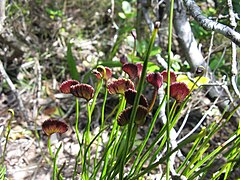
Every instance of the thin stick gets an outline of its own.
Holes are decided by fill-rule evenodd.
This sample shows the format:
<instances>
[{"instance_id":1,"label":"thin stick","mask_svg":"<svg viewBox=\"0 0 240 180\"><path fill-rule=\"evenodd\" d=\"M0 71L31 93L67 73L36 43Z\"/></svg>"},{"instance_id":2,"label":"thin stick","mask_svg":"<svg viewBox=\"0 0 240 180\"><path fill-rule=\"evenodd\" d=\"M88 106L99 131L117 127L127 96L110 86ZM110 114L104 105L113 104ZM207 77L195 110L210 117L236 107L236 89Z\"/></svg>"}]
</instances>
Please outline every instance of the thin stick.
<instances>
[{"instance_id":1,"label":"thin stick","mask_svg":"<svg viewBox=\"0 0 240 180\"><path fill-rule=\"evenodd\" d=\"M4 162L6 151L8 141L10 132L11 130L11 123L14 117L14 111L11 109L10 109L7 111L11 113L11 116L8 121L7 129L6 142L5 141L2 157L1 164L5 163Z\"/></svg>"},{"instance_id":2,"label":"thin stick","mask_svg":"<svg viewBox=\"0 0 240 180\"><path fill-rule=\"evenodd\" d=\"M240 99L240 93L238 88L237 85L236 81L238 76L237 59L237 54L236 45L233 41L231 44L232 50L232 61L231 72L232 74L231 79L231 83L234 91ZM234 12L233 9L232 0L228 0L228 2L229 14L230 24L234 30L237 26L237 25Z\"/></svg>"},{"instance_id":3,"label":"thin stick","mask_svg":"<svg viewBox=\"0 0 240 180\"><path fill-rule=\"evenodd\" d=\"M209 113L209 111L210 113L220 97L218 96L212 105L209 109L204 115L195 127L186 135L181 139L177 141L177 144L181 143L183 141L189 137L191 135L198 129L205 119Z\"/></svg>"},{"instance_id":4,"label":"thin stick","mask_svg":"<svg viewBox=\"0 0 240 180\"><path fill-rule=\"evenodd\" d=\"M23 113L23 119L27 120L25 121L29 120L29 118L24 107L24 105L20 95L19 94L15 86L11 80L6 72L2 63L2 61L0 61L0 73L2 76L7 82L11 90L15 96L19 104L20 111Z\"/></svg>"}]
</instances>

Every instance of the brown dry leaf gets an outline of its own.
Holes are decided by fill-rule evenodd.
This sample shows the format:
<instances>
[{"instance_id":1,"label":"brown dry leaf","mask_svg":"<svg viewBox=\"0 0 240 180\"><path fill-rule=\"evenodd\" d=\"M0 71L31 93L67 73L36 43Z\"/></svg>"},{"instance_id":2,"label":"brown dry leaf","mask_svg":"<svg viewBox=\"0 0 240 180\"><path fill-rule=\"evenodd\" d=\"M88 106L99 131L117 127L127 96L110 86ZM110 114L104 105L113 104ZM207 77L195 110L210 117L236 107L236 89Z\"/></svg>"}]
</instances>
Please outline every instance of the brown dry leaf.
<instances>
[{"instance_id":1,"label":"brown dry leaf","mask_svg":"<svg viewBox=\"0 0 240 180\"><path fill-rule=\"evenodd\" d=\"M10 136L9 137L13 140L24 138L27 136L31 135L33 133L29 130L25 129L21 126L20 125L16 125L16 126L12 128L10 132Z\"/></svg>"},{"instance_id":2,"label":"brown dry leaf","mask_svg":"<svg viewBox=\"0 0 240 180\"><path fill-rule=\"evenodd\" d=\"M48 107L43 110L44 115L51 115L55 113L57 109L55 106L51 106L53 107Z\"/></svg>"}]
</instances>

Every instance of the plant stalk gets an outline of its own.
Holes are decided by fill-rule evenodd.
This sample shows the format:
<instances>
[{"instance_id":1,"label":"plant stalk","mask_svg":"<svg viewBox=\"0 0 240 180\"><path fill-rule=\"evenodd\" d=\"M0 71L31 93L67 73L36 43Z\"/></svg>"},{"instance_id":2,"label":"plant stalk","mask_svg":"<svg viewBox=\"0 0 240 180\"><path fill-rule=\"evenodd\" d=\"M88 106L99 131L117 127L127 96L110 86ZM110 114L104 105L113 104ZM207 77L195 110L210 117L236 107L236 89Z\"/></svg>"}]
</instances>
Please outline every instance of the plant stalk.
<instances>
[{"instance_id":1,"label":"plant stalk","mask_svg":"<svg viewBox=\"0 0 240 180\"><path fill-rule=\"evenodd\" d=\"M169 23L168 38L168 67L167 71L168 73L167 90L167 123L166 121L167 127L167 154L170 154L170 126L169 128L170 122L170 77L171 59L171 54L172 38L173 20L174 1L175 0L171 0L170 7ZM170 156L168 156L166 160L167 161L166 174L166 179L169 180L170 172Z\"/></svg>"}]
</instances>

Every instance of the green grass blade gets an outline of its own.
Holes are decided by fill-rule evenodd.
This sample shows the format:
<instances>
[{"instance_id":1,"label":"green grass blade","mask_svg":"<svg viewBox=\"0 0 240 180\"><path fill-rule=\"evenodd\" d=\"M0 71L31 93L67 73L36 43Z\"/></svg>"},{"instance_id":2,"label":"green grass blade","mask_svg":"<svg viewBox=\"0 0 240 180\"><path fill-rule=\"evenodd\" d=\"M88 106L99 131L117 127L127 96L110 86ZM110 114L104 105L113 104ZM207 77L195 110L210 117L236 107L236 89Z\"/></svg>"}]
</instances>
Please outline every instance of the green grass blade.
<instances>
[{"instance_id":1,"label":"green grass blade","mask_svg":"<svg viewBox=\"0 0 240 180\"><path fill-rule=\"evenodd\" d=\"M151 164L141 172L137 175L131 178L130 179L130 180L134 180L137 179L147 173L154 169L160 164L164 163L165 160L175 152L182 148L187 144L192 142L193 141L197 138L198 138L199 134L194 134L192 135L188 138L178 144L178 146L168 153L163 157L161 158L156 162Z\"/></svg>"},{"instance_id":2,"label":"green grass blade","mask_svg":"<svg viewBox=\"0 0 240 180\"><path fill-rule=\"evenodd\" d=\"M212 152L204 157L204 158L195 165L193 169L189 172L188 176L189 178L187 179L194 179L200 175L198 174L200 174L207 171L211 166L209 165L212 163L212 159L214 159L225 149L230 146L230 144L234 142L235 140L239 138L239 136L235 136L235 137L229 140L228 142L221 145ZM196 171L194 171L198 168L200 168L200 170ZM202 168L199 167L203 165L204 163L204 167ZM210 159L209 163L206 162ZM189 176L190 175L191 173L191 176Z\"/></svg>"},{"instance_id":3,"label":"green grass blade","mask_svg":"<svg viewBox=\"0 0 240 180\"><path fill-rule=\"evenodd\" d=\"M67 59L68 67L70 74L71 78L75 80L79 80L79 76L76 66L76 62L74 58L72 53L71 46L72 46L71 43L68 43L67 48Z\"/></svg>"},{"instance_id":4,"label":"green grass blade","mask_svg":"<svg viewBox=\"0 0 240 180\"><path fill-rule=\"evenodd\" d=\"M205 133L206 135L206 128L203 128L199 134L201 135L195 140L195 141L192 147L186 157L184 161L177 170L177 172L181 171L181 170L187 163L193 155L193 154L197 148L202 139L203 139L204 135Z\"/></svg>"}]
</instances>

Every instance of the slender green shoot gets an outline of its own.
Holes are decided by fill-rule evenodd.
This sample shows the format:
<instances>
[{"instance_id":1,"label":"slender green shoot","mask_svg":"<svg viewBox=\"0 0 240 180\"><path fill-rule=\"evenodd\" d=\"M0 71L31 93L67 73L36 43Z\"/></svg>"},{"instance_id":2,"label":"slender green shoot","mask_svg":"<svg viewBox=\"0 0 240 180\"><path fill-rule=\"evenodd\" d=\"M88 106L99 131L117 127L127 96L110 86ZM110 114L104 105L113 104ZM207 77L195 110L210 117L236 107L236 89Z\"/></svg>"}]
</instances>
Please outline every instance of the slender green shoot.
<instances>
[{"instance_id":1,"label":"slender green shoot","mask_svg":"<svg viewBox=\"0 0 240 180\"><path fill-rule=\"evenodd\" d=\"M11 129L11 123L14 117L14 111L11 109L8 110L8 111L11 115L11 116L8 120L7 130L6 133L7 131L6 136L6 141L5 142L2 156L1 163L2 165L4 162L5 156L7 147L7 143L8 143L9 136Z\"/></svg>"},{"instance_id":2,"label":"slender green shoot","mask_svg":"<svg viewBox=\"0 0 240 180\"><path fill-rule=\"evenodd\" d=\"M83 139L84 137L84 149L85 151L83 152L88 154L88 157L84 158L83 161L83 170L84 170L82 174L83 175L82 178L84 179L88 179L89 176L88 175L89 171L88 173L88 168L84 167L86 166L86 162L87 160L89 165L90 163L89 164L90 160L90 147L88 150L87 147L90 143L91 139L90 129L91 123L91 117L92 119L91 112L91 108L89 102L87 102L88 119L86 128L84 134Z\"/></svg>"},{"instance_id":3,"label":"slender green shoot","mask_svg":"<svg viewBox=\"0 0 240 180\"><path fill-rule=\"evenodd\" d=\"M103 83L103 79L102 79L100 80L99 80L97 84L96 91L95 91L92 103L90 110L90 114L91 116L95 108L97 98L100 91Z\"/></svg>"},{"instance_id":4,"label":"slender green shoot","mask_svg":"<svg viewBox=\"0 0 240 180\"><path fill-rule=\"evenodd\" d=\"M134 140L136 138L132 137L132 132L134 125L134 120L136 116L138 106L140 99L140 97L143 87L147 71L147 68L150 55L158 30L160 23L156 21L155 25L150 41L150 43L148 47L148 49L145 56L144 61L141 77L137 88L137 93L134 102L130 118L130 122L128 125L128 130L126 140L126 146L123 152L122 158L121 159L120 166L119 179L123 179L124 173L124 166L126 162L126 158L129 151L131 147L129 147L130 143L130 140Z\"/></svg>"},{"instance_id":5,"label":"slender green shoot","mask_svg":"<svg viewBox=\"0 0 240 180\"><path fill-rule=\"evenodd\" d=\"M144 139L144 140L140 146L137 157L136 156L136 160L135 160L131 170L130 173L130 175L133 170L135 167L135 171L134 174L137 174L140 170L140 169L142 166L142 162L140 162L140 156L142 155L143 149L144 149L151 134L153 129L158 116L161 109L165 101L166 97L165 95L156 112L157 113L155 113L152 121L147 134L145 138Z\"/></svg>"},{"instance_id":6,"label":"slender green shoot","mask_svg":"<svg viewBox=\"0 0 240 180\"><path fill-rule=\"evenodd\" d=\"M54 159L54 157L51 146L51 136L48 136L47 144L50 157L52 158L50 159Z\"/></svg>"},{"instance_id":7,"label":"slender green shoot","mask_svg":"<svg viewBox=\"0 0 240 180\"><path fill-rule=\"evenodd\" d=\"M107 150L108 150L105 158L102 172L101 177L104 177L106 175L107 169L108 164L110 155L112 152L113 147L111 145L111 147L109 146L112 141L113 137L117 135L118 131L117 128L118 130L117 118L118 116L125 107L126 103L125 97L121 96L119 104L119 108L117 112L115 120L114 118L113 126L108 142L107 147L106 145Z\"/></svg>"},{"instance_id":8,"label":"slender green shoot","mask_svg":"<svg viewBox=\"0 0 240 180\"><path fill-rule=\"evenodd\" d=\"M167 88L167 123L166 121L167 127L167 132L166 130L167 136L167 154L170 154L170 127L169 129L170 123L170 77L171 59L171 54L172 38L173 20L174 2L174 0L171 0L170 7L169 23L168 34L168 66L167 71L168 75ZM165 160L167 160L166 175L166 179L168 180L170 175L170 156Z\"/></svg>"},{"instance_id":9,"label":"slender green shoot","mask_svg":"<svg viewBox=\"0 0 240 180\"><path fill-rule=\"evenodd\" d=\"M107 83L105 83L105 87L104 98L101 111L101 120L100 131L104 128L105 116L105 107L107 99L108 92L107 87ZM94 163L94 167L95 167L97 163L98 153L96 153L95 156ZM100 143L100 135L98 138L97 148L96 146L96 152L98 152L98 148Z\"/></svg>"},{"instance_id":10,"label":"slender green shoot","mask_svg":"<svg viewBox=\"0 0 240 180\"><path fill-rule=\"evenodd\" d=\"M57 178L57 170L58 172L57 163L57 158L59 153L62 146L62 143L61 143L58 148L56 152L54 157L53 168L53 178L52 176L53 180L56 180ZM61 177L61 176L60 174L59 177ZM59 178L61 179L63 178Z\"/></svg>"},{"instance_id":11,"label":"slender green shoot","mask_svg":"<svg viewBox=\"0 0 240 180\"><path fill-rule=\"evenodd\" d=\"M77 139L79 146L79 150L78 154L75 159L75 164L74 168L73 179L75 179L75 177L77 174L78 161L79 161L81 154L82 150L81 148L82 146L80 138L79 129L79 113L80 109L79 106L79 102L78 98L75 98L76 104L75 103L76 117L75 124L75 128Z\"/></svg>"}]
</instances>

